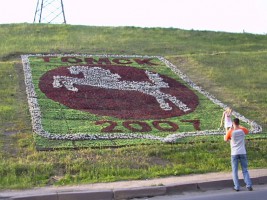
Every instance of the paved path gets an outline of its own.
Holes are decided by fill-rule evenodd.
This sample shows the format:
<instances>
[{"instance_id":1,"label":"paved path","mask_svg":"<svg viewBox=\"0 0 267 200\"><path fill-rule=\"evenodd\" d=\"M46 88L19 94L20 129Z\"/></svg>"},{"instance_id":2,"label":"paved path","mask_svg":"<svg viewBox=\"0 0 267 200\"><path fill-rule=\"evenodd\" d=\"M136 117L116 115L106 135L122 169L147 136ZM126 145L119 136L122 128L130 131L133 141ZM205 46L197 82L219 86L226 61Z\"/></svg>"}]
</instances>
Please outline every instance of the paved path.
<instances>
[{"instance_id":1,"label":"paved path","mask_svg":"<svg viewBox=\"0 0 267 200\"><path fill-rule=\"evenodd\" d=\"M148 197L140 198L136 198L132 200L266 200L267 192L267 184L264 185L255 185L253 191L249 191L244 188L238 192L236 192L229 188L218 190L213 190L202 192L203 191L195 192L186 192L183 194L169 195L161 196L157 196L149 198Z\"/></svg>"},{"instance_id":2,"label":"paved path","mask_svg":"<svg viewBox=\"0 0 267 200\"><path fill-rule=\"evenodd\" d=\"M85 199L96 200L128 199L138 197L155 196L176 193L182 193L185 191L210 190L217 189L231 188L233 184L232 183L231 172L226 173L210 173L204 174L162 178L147 180L123 181L107 183L99 183L82 185L57 187L53 186L37 188L26 190L0 190L0 199L9 199L32 200L47 200L45 199L54 200L73 200L71 199L81 200ZM254 185L261 184L267 184L267 169L259 169L255 170L249 170ZM239 177L243 178L242 174L239 171Z\"/></svg>"}]
</instances>

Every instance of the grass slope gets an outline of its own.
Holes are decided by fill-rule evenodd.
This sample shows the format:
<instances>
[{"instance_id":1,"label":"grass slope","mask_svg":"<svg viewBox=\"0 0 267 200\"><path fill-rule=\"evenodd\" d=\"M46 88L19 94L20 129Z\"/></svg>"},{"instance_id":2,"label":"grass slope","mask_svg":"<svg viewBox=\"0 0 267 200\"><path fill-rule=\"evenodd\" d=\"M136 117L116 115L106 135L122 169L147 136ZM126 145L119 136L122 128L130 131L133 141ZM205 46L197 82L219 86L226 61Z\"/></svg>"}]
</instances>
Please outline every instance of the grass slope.
<instances>
[{"instance_id":1,"label":"grass slope","mask_svg":"<svg viewBox=\"0 0 267 200\"><path fill-rule=\"evenodd\" d=\"M96 149L62 150L51 152L37 152L33 143L30 118L26 98L21 66L20 54L41 53L71 53L160 55L165 56L182 70L196 83L215 95L218 99L231 106L240 113L262 125L264 130L259 139L252 139L247 142L248 153L250 160L250 168L266 168L267 158L266 154L267 144L266 140L267 116L266 88L267 72L267 35L236 34L217 32L170 29L122 27L95 27L60 25L21 24L0 25L0 166L0 189L11 188L25 188L55 184L59 185L148 178L176 175L222 171L230 171L229 153L230 155L229 145L220 140L197 139L170 145L165 144L143 145L113 149Z\"/></svg>"}]
</instances>

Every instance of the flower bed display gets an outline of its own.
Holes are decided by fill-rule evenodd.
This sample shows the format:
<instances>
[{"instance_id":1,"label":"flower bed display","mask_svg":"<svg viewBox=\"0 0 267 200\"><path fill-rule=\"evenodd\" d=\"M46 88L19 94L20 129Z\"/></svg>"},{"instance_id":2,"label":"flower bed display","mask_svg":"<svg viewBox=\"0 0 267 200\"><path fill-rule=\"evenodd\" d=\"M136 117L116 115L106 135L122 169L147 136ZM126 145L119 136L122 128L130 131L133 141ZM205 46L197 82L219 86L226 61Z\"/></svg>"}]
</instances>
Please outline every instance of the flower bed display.
<instances>
[{"instance_id":1,"label":"flower bed display","mask_svg":"<svg viewBox=\"0 0 267 200\"><path fill-rule=\"evenodd\" d=\"M174 142L178 139L190 136L211 135L223 134L223 131L218 131L222 110L227 106L196 85L184 74L180 72L178 68L162 57L156 56L118 55L64 55L54 54L52 55L23 55L22 59L24 70L26 87L36 144L39 149L46 148L75 147L102 146L116 146L140 143ZM261 127L235 112L234 115L254 128L252 132L256 133L261 131Z\"/></svg>"}]
</instances>

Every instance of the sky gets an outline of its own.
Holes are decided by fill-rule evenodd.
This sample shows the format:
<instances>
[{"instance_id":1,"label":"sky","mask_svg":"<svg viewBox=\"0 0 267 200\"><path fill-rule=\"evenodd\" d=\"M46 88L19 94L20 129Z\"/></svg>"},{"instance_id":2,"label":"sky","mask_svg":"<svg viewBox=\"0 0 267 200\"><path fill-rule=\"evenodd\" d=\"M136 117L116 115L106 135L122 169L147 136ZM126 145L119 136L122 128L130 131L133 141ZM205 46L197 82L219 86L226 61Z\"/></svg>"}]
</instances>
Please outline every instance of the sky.
<instances>
[{"instance_id":1,"label":"sky","mask_svg":"<svg viewBox=\"0 0 267 200\"><path fill-rule=\"evenodd\" d=\"M160 27L167 28L171 27L189 30L205 30L229 32L240 33L245 32L255 34L267 34L267 0L94 0L63 0L64 8L67 24L78 25L101 26L125 26L148 27ZM38 0L0 0L0 24L15 23L33 23L36 8Z\"/></svg>"}]
</instances>

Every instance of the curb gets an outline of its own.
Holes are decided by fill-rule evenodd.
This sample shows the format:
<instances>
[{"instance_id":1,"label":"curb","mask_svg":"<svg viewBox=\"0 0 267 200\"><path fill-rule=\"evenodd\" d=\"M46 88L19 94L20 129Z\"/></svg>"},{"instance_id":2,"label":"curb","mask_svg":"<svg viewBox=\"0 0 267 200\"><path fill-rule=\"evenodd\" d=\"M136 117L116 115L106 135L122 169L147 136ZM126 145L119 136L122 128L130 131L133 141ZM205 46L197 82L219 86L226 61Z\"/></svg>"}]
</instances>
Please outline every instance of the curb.
<instances>
[{"instance_id":1,"label":"curb","mask_svg":"<svg viewBox=\"0 0 267 200\"><path fill-rule=\"evenodd\" d=\"M52 193L40 195L19 196L13 197L8 197L5 199L14 200L89 200L87 199L94 200L124 200L136 198L149 197L166 195L181 194L184 192L192 192L212 190L218 190L226 188L232 188L233 184L232 179L228 179L224 180L216 181L193 183L185 184L175 184L163 186L158 186L142 187L122 189L109 190L99 191L94 191L66 192ZM267 176L261 176L263 177L251 178L254 184L255 185L260 185L267 184ZM239 181L243 182L242 179Z\"/></svg>"},{"instance_id":2,"label":"curb","mask_svg":"<svg viewBox=\"0 0 267 200\"><path fill-rule=\"evenodd\" d=\"M167 190L166 187L162 186L156 186L154 187L134 188L132 189L114 190L114 199L117 200L129 199L145 197L149 197L165 195Z\"/></svg>"}]
</instances>

